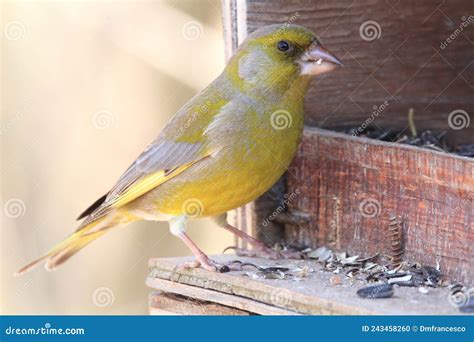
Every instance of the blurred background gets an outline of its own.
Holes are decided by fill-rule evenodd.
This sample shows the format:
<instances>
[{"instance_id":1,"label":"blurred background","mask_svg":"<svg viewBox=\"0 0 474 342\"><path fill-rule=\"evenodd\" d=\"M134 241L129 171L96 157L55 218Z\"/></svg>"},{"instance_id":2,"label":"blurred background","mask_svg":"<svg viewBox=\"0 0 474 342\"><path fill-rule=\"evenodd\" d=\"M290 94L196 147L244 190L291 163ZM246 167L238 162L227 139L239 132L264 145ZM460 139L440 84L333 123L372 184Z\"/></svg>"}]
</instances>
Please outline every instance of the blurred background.
<instances>
[{"instance_id":1,"label":"blurred background","mask_svg":"<svg viewBox=\"0 0 474 342\"><path fill-rule=\"evenodd\" d=\"M219 0L162 0L158 1L103 1L45 2L1 1L1 8L1 166L1 308L3 314L146 314L148 289L144 283L147 272L147 260L151 257L179 256L191 254L181 242L170 234L166 223L140 222L112 232L92 244L55 272L49 273L41 268L16 279L11 274L26 263L39 256L75 229L77 215L107 191L141 151L159 132L174 112L218 75L224 66L224 51L220 4ZM233 237L207 220L198 220L190 223L189 234L203 250L209 253L220 253L224 247L233 244Z\"/></svg>"}]
</instances>

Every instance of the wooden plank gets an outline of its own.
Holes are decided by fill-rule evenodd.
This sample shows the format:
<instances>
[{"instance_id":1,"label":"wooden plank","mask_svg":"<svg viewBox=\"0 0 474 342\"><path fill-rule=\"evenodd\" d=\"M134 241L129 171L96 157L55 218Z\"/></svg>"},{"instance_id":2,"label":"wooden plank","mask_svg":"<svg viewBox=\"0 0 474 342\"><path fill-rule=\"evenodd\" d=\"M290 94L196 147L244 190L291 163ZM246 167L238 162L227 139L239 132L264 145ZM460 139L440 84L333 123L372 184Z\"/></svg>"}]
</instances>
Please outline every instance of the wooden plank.
<instances>
[{"instance_id":1,"label":"wooden plank","mask_svg":"<svg viewBox=\"0 0 474 342\"><path fill-rule=\"evenodd\" d=\"M246 1L222 0L222 17L224 33L225 49L225 54L226 60L229 60L233 53L243 41L247 35L246 16Z\"/></svg>"},{"instance_id":2,"label":"wooden plank","mask_svg":"<svg viewBox=\"0 0 474 342\"><path fill-rule=\"evenodd\" d=\"M224 306L238 309L244 312L262 315L296 315L296 313L294 312L244 298L212 290L187 285L172 281L156 278L148 278L146 283L149 287L176 294L204 301L220 304Z\"/></svg>"},{"instance_id":3,"label":"wooden plank","mask_svg":"<svg viewBox=\"0 0 474 342\"><path fill-rule=\"evenodd\" d=\"M261 313L263 305L303 314L458 314L458 310L449 304L447 288L436 288L430 289L428 294L422 294L415 288L396 288L394 297L387 299L371 300L359 298L356 294L356 290L366 284L357 280L351 281L343 277L340 285L335 286L331 285L331 278L335 274L323 270L321 264L311 260L268 260L238 257L240 261L253 263L259 266L277 266L286 267L295 272L304 267L310 270L306 276L298 279L291 277L287 279L262 279L253 267L239 272L219 273L211 272L201 269L195 269L179 271L174 270L178 264L192 259L191 258L171 258L149 259L150 274L147 279L147 285L155 289L230 306L234 306L238 309L255 313ZM235 260L234 256L221 256L213 256L213 259L223 263Z\"/></svg>"},{"instance_id":4,"label":"wooden plank","mask_svg":"<svg viewBox=\"0 0 474 342\"><path fill-rule=\"evenodd\" d=\"M268 24L290 22L308 27L318 34L325 45L343 60L345 67L314 80L306 98L306 124L313 127L334 128L357 128L374 112L374 106L379 106L387 100L389 105L372 121L376 126L403 130L407 128L407 112L411 106L415 111L415 120L419 130L431 129L448 132L448 139L458 142L471 143L474 135L474 124L459 131L451 129L448 122L448 114L460 108L471 115L474 111L474 98L472 94L474 84L472 56L472 43L474 39L474 31L470 28L473 24L469 15L472 2L468 0L438 1L424 0L413 2L364 0L359 1L345 0L337 1L277 0L273 1L254 0L237 2L246 4L245 14L233 21L245 24L249 33ZM378 39L366 40L370 35L363 36L359 31L368 25ZM457 31L455 39L445 47L440 46ZM461 27L463 22L468 23L466 27Z\"/></svg>"},{"instance_id":5,"label":"wooden plank","mask_svg":"<svg viewBox=\"0 0 474 342\"><path fill-rule=\"evenodd\" d=\"M182 296L183 295L178 295L161 291L153 291L149 296L149 311L151 315L229 315L249 315L249 312L244 311L231 307L222 305L215 303Z\"/></svg>"},{"instance_id":6,"label":"wooden plank","mask_svg":"<svg viewBox=\"0 0 474 342\"><path fill-rule=\"evenodd\" d=\"M471 44L474 39L474 31L463 27L462 32L456 32L465 22L472 26L472 18L468 15L471 2L467 0L433 2L424 0L415 3L367 0L357 1L346 0L338 1L276 0L232 1L223 3L240 4L241 10L230 13L229 24L240 28L239 38L245 28L249 33L268 24L289 22L306 26L316 32L327 47L344 60L344 68L314 80L306 99L306 125L336 129L360 127L369 118L373 118L372 125L392 129L407 130L407 108L414 107L416 124L419 131L427 129L447 131L448 141L460 143L472 143L474 128L472 124L460 130L450 129L448 114L457 109L465 110L470 115L474 108ZM354 162L331 160L331 145L323 156L317 157L318 152L313 145L314 158L306 156L296 160L288 181L291 186L286 190L286 179L255 202L237 211L236 223L242 230L249 231L268 244L279 243L293 243L299 246L324 244L353 251L385 250L387 215L394 214L410 215L406 259L434 264L439 260L445 273L460 281L472 283L474 268L472 264L472 188L467 189L458 184L447 184L454 178L440 173L454 172L459 175L458 165L466 172L465 178L472 181L472 168L469 161L450 163L453 159L417 149L412 153L387 151L397 166L392 168L387 164L381 169L388 174L379 174L379 164L373 170L365 164L372 164L377 157L362 153ZM317 177L318 181L310 181L311 186L303 186L304 193L290 206L292 213L308 211L313 224L307 225L304 220L292 225L282 221L282 215L262 226L263 221L271 216L287 195L304 183L301 174ZM384 215L368 223L366 218L356 217L358 203L376 195L383 194ZM359 30L370 20L380 26L380 38L365 41ZM229 51L235 51L237 38L225 39ZM353 193L364 198L349 200L352 180L356 181ZM379 107L387 101L385 109L373 117L374 106ZM407 166L412 177L406 171L402 181L395 179ZM340 157L351 158L351 153L342 151ZM455 39L446 45L446 39L455 33ZM370 146L377 146L379 142L365 141ZM351 143L345 143L343 148L351 149ZM383 151L377 148L377 153L383 158ZM405 155L410 155L410 161L403 161ZM366 147L358 145L360 154ZM416 153L423 153L419 161ZM368 184L378 180L381 184ZM319 171L324 163L324 171Z\"/></svg>"},{"instance_id":7,"label":"wooden plank","mask_svg":"<svg viewBox=\"0 0 474 342\"><path fill-rule=\"evenodd\" d=\"M325 245L357 254L371 255L377 253L388 254L390 249L388 228L390 216L404 217L404 258L428 265L440 264L442 272L450 278L468 284L474 284L474 228L473 221L474 177L474 164L471 159L404 145L394 144L360 138L318 129L306 129L299 152L288 172L287 193L300 193L288 206L290 211L302 211L310 215L310 220L307 224L289 225L285 227L286 242L297 247L309 246L313 247Z\"/></svg>"}]
</instances>

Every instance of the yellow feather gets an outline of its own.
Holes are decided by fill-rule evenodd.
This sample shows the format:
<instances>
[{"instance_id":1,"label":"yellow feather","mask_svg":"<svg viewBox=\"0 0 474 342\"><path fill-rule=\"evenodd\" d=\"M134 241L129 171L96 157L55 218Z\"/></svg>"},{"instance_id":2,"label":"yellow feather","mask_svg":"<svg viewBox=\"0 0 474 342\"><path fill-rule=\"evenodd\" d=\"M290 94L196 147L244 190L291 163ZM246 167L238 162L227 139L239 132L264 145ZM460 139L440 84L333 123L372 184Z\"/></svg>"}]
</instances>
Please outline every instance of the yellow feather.
<instances>
[{"instance_id":1,"label":"yellow feather","mask_svg":"<svg viewBox=\"0 0 474 342\"><path fill-rule=\"evenodd\" d=\"M131 186L131 188L126 191L116 199L110 202L110 207L117 208L122 206L130 202L151 190L170 179L176 176L184 171L197 162L202 159L200 159L181 166L177 167L172 170L167 172L163 170L156 172L145 177Z\"/></svg>"}]
</instances>

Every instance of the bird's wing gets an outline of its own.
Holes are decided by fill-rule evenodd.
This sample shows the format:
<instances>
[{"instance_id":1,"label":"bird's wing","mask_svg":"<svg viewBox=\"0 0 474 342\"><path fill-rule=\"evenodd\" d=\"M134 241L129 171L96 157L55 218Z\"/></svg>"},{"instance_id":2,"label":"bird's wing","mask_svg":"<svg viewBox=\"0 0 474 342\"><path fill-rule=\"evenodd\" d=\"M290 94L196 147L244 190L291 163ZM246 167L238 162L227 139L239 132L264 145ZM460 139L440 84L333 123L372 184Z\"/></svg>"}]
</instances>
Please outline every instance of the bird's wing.
<instances>
[{"instance_id":1,"label":"bird's wing","mask_svg":"<svg viewBox=\"0 0 474 342\"><path fill-rule=\"evenodd\" d=\"M173 141L163 141L150 144L120 178L116 184L108 194L105 201L112 207L119 207L129 202L169 179L177 175L195 163L207 156L203 151L201 143L172 142Z\"/></svg>"},{"instance_id":2,"label":"bird's wing","mask_svg":"<svg viewBox=\"0 0 474 342\"><path fill-rule=\"evenodd\" d=\"M214 116L220 112L222 108L228 101L223 98L220 93L206 90L202 93L204 100L197 96L183 107L166 126L158 138L147 147L122 175L112 189L93 204L80 215L78 219L86 218L78 229L103 216L112 210L130 202L183 172L194 164L210 156L212 152L206 145L206 139L204 132Z\"/></svg>"},{"instance_id":3,"label":"bird's wing","mask_svg":"<svg viewBox=\"0 0 474 342\"><path fill-rule=\"evenodd\" d=\"M85 225L102 217L113 209L123 206L181 173L192 165L208 157L209 153L204 152L201 143L195 143L175 142L163 140L158 140L149 145L130 166L120 178L111 190L107 194L97 201L82 214L78 218L87 217L81 226Z\"/></svg>"}]
</instances>

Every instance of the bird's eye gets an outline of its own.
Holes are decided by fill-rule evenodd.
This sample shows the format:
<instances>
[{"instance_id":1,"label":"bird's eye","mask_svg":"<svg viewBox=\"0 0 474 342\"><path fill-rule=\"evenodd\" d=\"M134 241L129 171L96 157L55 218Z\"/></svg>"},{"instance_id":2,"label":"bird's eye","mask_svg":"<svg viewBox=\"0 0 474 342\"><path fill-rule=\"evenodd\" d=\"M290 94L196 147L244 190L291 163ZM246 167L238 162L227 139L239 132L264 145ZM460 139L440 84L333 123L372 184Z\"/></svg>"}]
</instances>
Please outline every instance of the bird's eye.
<instances>
[{"instance_id":1,"label":"bird's eye","mask_svg":"<svg viewBox=\"0 0 474 342\"><path fill-rule=\"evenodd\" d=\"M285 52L289 50L290 48L290 44L286 41L283 40L278 42L278 49L283 52Z\"/></svg>"}]
</instances>

